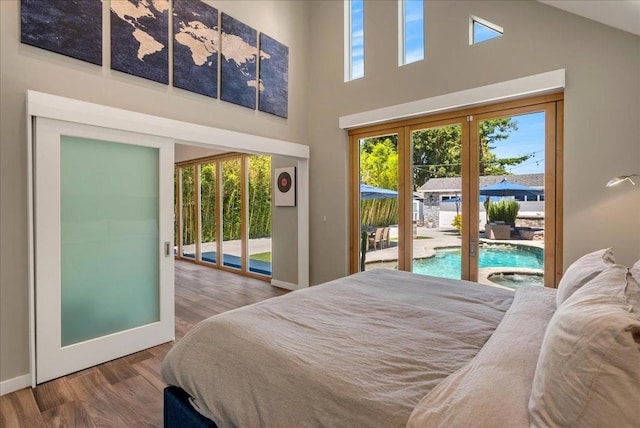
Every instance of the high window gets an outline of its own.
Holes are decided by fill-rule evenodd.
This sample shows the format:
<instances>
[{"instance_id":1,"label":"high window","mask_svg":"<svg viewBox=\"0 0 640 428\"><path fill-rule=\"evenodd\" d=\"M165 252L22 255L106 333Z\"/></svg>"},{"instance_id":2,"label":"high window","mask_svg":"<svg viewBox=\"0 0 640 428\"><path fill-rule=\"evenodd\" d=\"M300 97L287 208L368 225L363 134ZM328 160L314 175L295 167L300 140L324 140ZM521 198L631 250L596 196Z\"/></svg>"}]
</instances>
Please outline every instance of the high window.
<instances>
[{"instance_id":1,"label":"high window","mask_svg":"<svg viewBox=\"0 0 640 428\"><path fill-rule=\"evenodd\" d=\"M496 38L498 38L502 36L504 32L503 28L479 17L471 16L470 19L470 45L479 43Z\"/></svg>"},{"instance_id":2,"label":"high window","mask_svg":"<svg viewBox=\"0 0 640 428\"><path fill-rule=\"evenodd\" d=\"M399 8L398 18L399 16L399 65L404 65L419 61L424 59L424 0L399 0L398 4Z\"/></svg>"},{"instance_id":3,"label":"high window","mask_svg":"<svg viewBox=\"0 0 640 428\"><path fill-rule=\"evenodd\" d=\"M364 77L364 0L345 0L345 81L348 81Z\"/></svg>"}]
</instances>

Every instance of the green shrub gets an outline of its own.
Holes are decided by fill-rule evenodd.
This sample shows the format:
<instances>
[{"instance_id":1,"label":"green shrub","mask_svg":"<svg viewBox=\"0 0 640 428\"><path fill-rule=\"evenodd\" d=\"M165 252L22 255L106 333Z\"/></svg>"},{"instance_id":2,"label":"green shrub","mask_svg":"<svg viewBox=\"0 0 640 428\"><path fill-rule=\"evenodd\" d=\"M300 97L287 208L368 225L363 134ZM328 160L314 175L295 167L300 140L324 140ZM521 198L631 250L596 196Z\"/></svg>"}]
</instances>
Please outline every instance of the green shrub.
<instances>
[{"instance_id":1,"label":"green shrub","mask_svg":"<svg viewBox=\"0 0 640 428\"><path fill-rule=\"evenodd\" d=\"M498 202L489 202L486 207L488 220L491 224L500 221L510 225L515 225L516 218L519 210L519 203L515 200L502 200Z\"/></svg>"},{"instance_id":2,"label":"green shrub","mask_svg":"<svg viewBox=\"0 0 640 428\"><path fill-rule=\"evenodd\" d=\"M463 230L462 229L462 216L461 214L457 214L454 218L452 222L452 226L453 226L459 231Z\"/></svg>"}]
</instances>

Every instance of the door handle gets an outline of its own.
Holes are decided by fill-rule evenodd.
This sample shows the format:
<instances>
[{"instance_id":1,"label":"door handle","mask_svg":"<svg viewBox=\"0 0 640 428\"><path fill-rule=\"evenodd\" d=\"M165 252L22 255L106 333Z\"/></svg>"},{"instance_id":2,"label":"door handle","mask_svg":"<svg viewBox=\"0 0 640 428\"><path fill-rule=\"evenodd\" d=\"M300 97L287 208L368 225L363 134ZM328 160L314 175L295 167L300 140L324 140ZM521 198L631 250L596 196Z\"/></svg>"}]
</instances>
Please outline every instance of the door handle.
<instances>
[{"instance_id":1,"label":"door handle","mask_svg":"<svg viewBox=\"0 0 640 428\"><path fill-rule=\"evenodd\" d=\"M170 241L166 241L164 242L165 252L165 257L169 257L170 255L170 251L171 243Z\"/></svg>"}]
</instances>

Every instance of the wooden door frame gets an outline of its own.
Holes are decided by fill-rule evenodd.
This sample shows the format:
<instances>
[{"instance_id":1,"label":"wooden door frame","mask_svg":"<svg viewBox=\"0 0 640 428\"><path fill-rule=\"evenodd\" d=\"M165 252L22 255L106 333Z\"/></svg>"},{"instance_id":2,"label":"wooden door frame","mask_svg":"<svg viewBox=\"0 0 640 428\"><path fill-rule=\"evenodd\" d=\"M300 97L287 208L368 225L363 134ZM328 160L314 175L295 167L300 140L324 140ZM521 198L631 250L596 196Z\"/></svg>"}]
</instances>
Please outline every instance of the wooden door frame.
<instances>
[{"instance_id":1,"label":"wooden door frame","mask_svg":"<svg viewBox=\"0 0 640 428\"><path fill-rule=\"evenodd\" d=\"M463 123L468 133L466 141L463 134L462 160L463 170L470 172L462 177L462 192L467 191L469 195L479 194L479 180L470 177L478 177L478 152L470 148L479 146L477 141L472 144L466 143L477 137L477 132L472 133L471 129L476 130L479 120L541 111L545 111L545 263L544 270L545 286L556 287L563 272L562 250L563 246L563 121L564 93L555 93L504 102L369 126L349 130L349 179L350 199L349 268L351 273L359 272L360 226L359 203L359 139L398 134L399 168L399 215L399 241L398 270L411 270L411 248L402 248L412 240L411 227L407 227L405 219L411 219L411 205L406 201L411 199L411 156L410 137L413 130L429 128L448 121ZM468 260L472 249L477 253L479 243L471 238L478 236L478 210L471 210L471 198L462 198L463 212L470 212L462 227L468 231L462 241L463 260ZM477 281L478 273L477 264L462 267L471 280ZM405 187L409 182L409 192Z\"/></svg>"}]
</instances>

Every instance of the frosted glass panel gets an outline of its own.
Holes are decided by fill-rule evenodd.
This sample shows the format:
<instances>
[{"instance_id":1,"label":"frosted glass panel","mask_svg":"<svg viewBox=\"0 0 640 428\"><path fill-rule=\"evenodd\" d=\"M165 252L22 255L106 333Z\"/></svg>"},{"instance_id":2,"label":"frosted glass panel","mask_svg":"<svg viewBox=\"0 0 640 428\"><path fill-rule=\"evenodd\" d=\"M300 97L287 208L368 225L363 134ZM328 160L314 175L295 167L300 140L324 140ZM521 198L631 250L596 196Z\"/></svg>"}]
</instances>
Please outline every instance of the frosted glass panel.
<instances>
[{"instance_id":1,"label":"frosted glass panel","mask_svg":"<svg viewBox=\"0 0 640 428\"><path fill-rule=\"evenodd\" d=\"M159 150L152 148L62 136L61 141L61 253L62 258L61 289L62 347L120 331L159 321L159 169Z\"/></svg>"}]
</instances>

